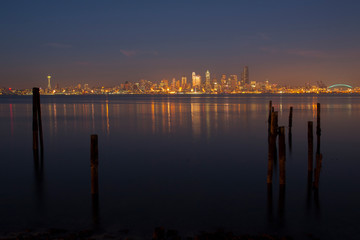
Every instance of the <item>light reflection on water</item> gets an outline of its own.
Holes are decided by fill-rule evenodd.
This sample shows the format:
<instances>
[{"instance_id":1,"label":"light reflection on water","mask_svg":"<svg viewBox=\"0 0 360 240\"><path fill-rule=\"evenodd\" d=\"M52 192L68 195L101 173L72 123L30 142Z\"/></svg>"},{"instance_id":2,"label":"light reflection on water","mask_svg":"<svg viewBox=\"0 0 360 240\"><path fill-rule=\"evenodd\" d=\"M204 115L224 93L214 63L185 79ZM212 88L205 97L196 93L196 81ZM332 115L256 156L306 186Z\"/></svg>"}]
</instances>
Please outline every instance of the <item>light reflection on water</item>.
<instances>
[{"instance_id":1,"label":"light reflection on water","mask_svg":"<svg viewBox=\"0 0 360 240\"><path fill-rule=\"evenodd\" d=\"M45 148L44 169L35 170L35 182L32 182L31 125L32 114L31 98L23 97L0 98L0 117L3 152L0 180L3 193L0 210L6 221L1 221L0 228L36 226L91 226L91 205L89 181L89 135L95 133L99 135L100 218L104 226L118 225L122 228L132 227L139 231L151 231L156 225L188 231L216 229L220 227L237 232L276 232L300 236L307 233L330 238L344 232L351 232L352 236L357 234L359 208L355 205L360 199L359 193L347 183L360 184L356 171L360 166L356 158L360 151L351 147L358 143L359 129L357 120L360 116L360 97L323 96L309 97L276 96L214 97L156 97L130 96L51 97L41 96ZM285 188L278 188L278 163L274 163L273 184L270 190L266 184L267 162L267 124L269 99L279 114L279 125L287 128L290 105L294 108L292 135L292 152L287 139L286 167L287 181ZM321 149L323 156L319 191L313 191L307 172L307 121L313 121L316 127L317 102L321 103L322 124Z\"/></svg>"}]
</instances>

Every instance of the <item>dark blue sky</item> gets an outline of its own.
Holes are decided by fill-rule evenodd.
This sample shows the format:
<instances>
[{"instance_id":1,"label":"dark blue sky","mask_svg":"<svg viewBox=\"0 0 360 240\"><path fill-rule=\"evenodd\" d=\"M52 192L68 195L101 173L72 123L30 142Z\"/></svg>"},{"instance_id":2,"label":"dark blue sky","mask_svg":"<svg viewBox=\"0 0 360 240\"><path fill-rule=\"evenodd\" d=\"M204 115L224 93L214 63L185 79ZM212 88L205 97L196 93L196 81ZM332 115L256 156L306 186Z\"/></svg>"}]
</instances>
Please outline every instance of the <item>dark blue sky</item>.
<instances>
[{"instance_id":1,"label":"dark blue sky","mask_svg":"<svg viewBox=\"0 0 360 240\"><path fill-rule=\"evenodd\" d=\"M153 81L164 79L179 78L183 75L190 77L192 71L204 75L208 68L213 76L218 77L222 74L239 74L245 64L249 66L251 80L263 81L267 78L272 82L302 85L307 82L322 81L326 84L343 83L360 86L360 1L354 1L199 1L95 1L91 0L51 1L32 1L2 0L0 4L0 87L29 88L35 86L47 87L46 74L53 75L53 84L58 83L62 86L88 83L91 86L108 86L117 85L125 81L137 81L142 78Z\"/></svg>"}]
</instances>

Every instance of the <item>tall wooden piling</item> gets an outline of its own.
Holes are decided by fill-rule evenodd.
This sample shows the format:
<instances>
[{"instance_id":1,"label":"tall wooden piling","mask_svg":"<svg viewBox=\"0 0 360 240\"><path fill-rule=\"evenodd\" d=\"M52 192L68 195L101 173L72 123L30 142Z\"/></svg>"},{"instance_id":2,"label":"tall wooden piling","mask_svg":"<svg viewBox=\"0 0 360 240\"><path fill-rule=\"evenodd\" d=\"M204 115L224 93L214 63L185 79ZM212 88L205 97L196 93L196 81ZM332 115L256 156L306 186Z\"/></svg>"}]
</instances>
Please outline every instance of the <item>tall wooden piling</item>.
<instances>
[{"instance_id":1,"label":"tall wooden piling","mask_svg":"<svg viewBox=\"0 0 360 240\"><path fill-rule=\"evenodd\" d=\"M40 148L41 154L41 161L43 158L43 136L42 125L41 114L40 97L39 88L33 88L33 146L34 158L38 160L38 152ZM39 138L40 140L40 145L39 142Z\"/></svg>"},{"instance_id":2,"label":"tall wooden piling","mask_svg":"<svg viewBox=\"0 0 360 240\"><path fill-rule=\"evenodd\" d=\"M313 123L312 121L308 121L308 172L312 172L313 170Z\"/></svg>"},{"instance_id":3,"label":"tall wooden piling","mask_svg":"<svg viewBox=\"0 0 360 240\"><path fill-rule=\"evenodd\" d=\"M279 127L279 167L280 177L279 181L280 185L284 185L286 181L285 176L285 164L286 158L285 154L286 150L285 145L285 128L283 127Z\"/></svg>"},{"instance_id":4,"label":"tall wooden piling","mask_svg":"<svg viewBox=\"0 0 360 240\"><path fill-rule=\"evenodd\" d=\"M321 108L320 103L317 103L317 126L316 131L317 137L317 141L316 154L320 154L320 143L321 131L321 127L320 123L321 125L320 116L320 110Z\"/></svg>"},{"instance_id":5,"label":"tall wooden piling","mask_svg":"<svg viewBox=\"0 0 360 240\"><path fill-rule=\"evenodd\" d=\"M98 136L96 135L91 135L91 193L94 194L98 194Z\"/></svg>"},{"instance_id":6,"label":"tall wooden piling","mask_svg":"<svg viewBox=\"0 0 360 240\"><path fill-rule=\"evenodd\" d=\"M37 107L38 121L39 131L40 147L41 157L41 161L43 158L43 136L42 123L41 110L40 99L40 95L38 92L37 99Z\"/></svg>"},{"instance_id":7,"label":"tall wooden piling","mask_svg":"<svg viewBox=\"0 0 360 240\"><path fill-rule=\"evenodd\" d=\"M317 135L321 135L321 130L320 121L321 123L320 118L321 107L320 103L317 103L317 132L316 130Z\"/></svg>"},{"instance_id":8,"label":"tall wooden piling","mask_svg":"<svg viewBox=\"0 0 360 240\"><path fill-rule=\"evenodd\" d=\"M268 166L267 179L267 183L270 184L272 183L273 173L273 168L276 151L276 137L275 135L271 135L269 139L268 146Z\"/></svg>"},{"instance_id":9,"label":"tall wooden piling","mask_svg":"<svg viewBox=\"0 0 360 240\"><path fill-rule=\"evenodd\" d=\"M291 131L292 126L293 112L293 108L291 105L290 109L289 118L289 131Z\"/></svg>"},{"instance_id":10,"label":"tall wooden piling","mask_svg":"<svg viewBox=\"0 0 360 240\"><path fill-rule=\"evenodd\" d=\"M276 111L277 112L272 112L271 115L271 126L270 133L271 135L275 135L275 136L277 135L278 125L278 112Z\"/></svg>"},{"instance_id":11,"label":"tall wooden piling","mask_svg":"<svg viewBox=\"0 0 360 240\"><path fill-rule=\"evenodd\" d=\"M38 156L39 143L38 138L39 133L38 116L38 106L37 102L39 94L39 88L33 88L33 123L32 127L33 133L33 150L35 158L39 158L35 156Z\"/></svg>"},{"instance_id":12,"label":"tall wooden piling","mask_svg":"<svg viewBox=\"0 0 360 240\"><path fill-rule=\"evenodd\" d=\"M268 130L270 133L271 123L271 118L272 106L272 102L270 99L269 104L269 109L268 124Z\"/></svg>"}]
</instances>

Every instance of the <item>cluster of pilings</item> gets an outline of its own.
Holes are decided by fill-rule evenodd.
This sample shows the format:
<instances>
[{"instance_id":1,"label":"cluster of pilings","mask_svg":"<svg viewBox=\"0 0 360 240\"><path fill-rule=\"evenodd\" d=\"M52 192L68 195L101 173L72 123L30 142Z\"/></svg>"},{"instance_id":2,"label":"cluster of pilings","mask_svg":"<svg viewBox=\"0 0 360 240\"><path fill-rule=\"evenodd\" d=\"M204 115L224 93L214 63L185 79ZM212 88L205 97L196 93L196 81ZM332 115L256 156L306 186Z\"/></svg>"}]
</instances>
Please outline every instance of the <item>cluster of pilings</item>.
<instances>
[{"instance_id":1,"label":"cluster of pilings","mask_svg":"<svg viewBox=\"0 0 360 240\"><path fill-rule=\"evenodd\" d=\"M268 131L268 167L267 174L268 196L268 202L270 211L272 212L272 193L273 173L278 159L279 163L279 211L280 215L283 213L285 197L286 171L286 158L285 135L285 126L278 126L278 113L272 105L272 101L269 101ZM321 123L320 118L320 103L317 103L317 119L316 134L317 138L316 153L316 161L314 169L313 156L314 156L313 149L313 121L308 121L308 183L307 181L308 198L310 198L313 189L315 193L314 197L316 202L318 205L318 192L322 159L322 155L320 152ZM291 152L292 130L293 107L290 107L288 131L288 138L289 148ZM276 141L278 137L278 155L277 152L277 146Z\"/></svg>"}]
</instances>

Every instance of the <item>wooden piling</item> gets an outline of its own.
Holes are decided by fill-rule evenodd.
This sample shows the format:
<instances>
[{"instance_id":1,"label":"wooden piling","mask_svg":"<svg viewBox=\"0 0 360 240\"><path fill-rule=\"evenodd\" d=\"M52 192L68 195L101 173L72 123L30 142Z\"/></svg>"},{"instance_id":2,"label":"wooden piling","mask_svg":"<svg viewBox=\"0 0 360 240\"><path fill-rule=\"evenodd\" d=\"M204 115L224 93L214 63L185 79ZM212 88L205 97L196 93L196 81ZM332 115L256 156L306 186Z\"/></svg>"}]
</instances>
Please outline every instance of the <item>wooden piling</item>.
<instances>
[{"instance_id":1,"label":"wooden piling","mask_svg":"<svg viewBox=\"0 0 360 240\"><path fill-rule=\"evenodd\" d=\"M319 135L320 137L321 133L320 118L320 114L321 108L320 103L317 103L317 127L316 131L317 135Z\"/></svg>"},{"instance_id":2,"label":"wooden piling","mask_svg":"<svg viewBox=\"0 0 360 240\"><path fill-rule=\"evenodd\" d=\"M98 136L96 135L91 135L91 193L94 194L98 194Z\"/></svg>"},{"instance_id":3,"label":"wooden piling","mask_svg":"<svg viewBox=\"0 0 360 240\"><path fill-rule=\"evenodd\" d=\"M313 123L312 121L308 121L308 172L312 172L313 170Z\"/></svg>"},{"instance_id":4,"label":"wooden piling","mask_svg":"<svg viewBox=\"0 0 360 240\"><path fill-rule=\"evenodd\" d=\"M276 111L277 112L272 112L271 115L271 127L270 131L271 135L275 135L275 136L277 135L278 125L278 112Z\"/></svg>"},{"instance_id":5,"label":"wooden piling","mask_svg":"<svg viewBox=\"0 0 360 240\"><path fill-rule=\"evenodd\" d=\"M43 160L43 136L42 123L41 110L40 99L40 95L38 91L37 98L37 106L38 122L39 132L40 146L41 160Z\"/></svg>"},{"instance_id":6,"label":"wooden piling","mask_svg":"<svg viewBox=\"0 0 360 240\"><path fill-rule=\"evenodd\" d=\"M38 137L39 131L38 126L39 128L38 121L38 106L37 101L39 94L39 88L33 88L33 127L32 125L33 133L33 148L34 156L38 156L38 150L39 146Z\"/></svg>"},{"instance_id":7,"label":"wooden piling","mask_svg":"<svg viewBox=\"0 0 360 240\"><path fill-rule=\"evenodd\" d=\"M286 158L285 154L286 150L285 145L285 128L283 127L279 127L279 167L280 177L279 181L280 185L284 185L286 181L285 176L285 164Z\"/></svg>"},{"instance_id":8,"label":"wooden piling","mask_svg":"<svg viewBox=\"0 0 360 240\"><path fill-rule=\"evenodd\" d=\"M273 173L273 168L276 151L276 137L275 135L271 135L269 139L268 146L268 168L267 179L267 183L270 184L272 183Z\"/></svg>"},{"instance_id":9,"label":"wooden piling","mask_svg":"<svg viewBox=\"0 0 360 240\"><path fill-rule=\"evenodd\" d=\"M268 129L270 132L271 124L271 120L272 106L272 102L270 99L269 104L269 109L268 124Z\"/></svg>"},{"instance_id":10,"label":"wooden piling","mask_svg":"<svg viewBox=\"0 0 360 240\"><path fill-rule=\"evenodd\" d=\"M41 162L43 159L43 136L42 125L41 114L40 97L39 88L33 88L33 151L35 160L38 161L39 155L39 148L41 152ZM40 140L40 146L39 143L39 138Z\"/></svg>"},{"instance_id":11,"label":"wooden piling","mask_svg":"<svg viewBox=\"0 0 360 240\"><path fill-rule=\"evenodd\" d=\"M289 118L289 129L293 128L292 127L292 123L293 113L293 108L291 105L290 109Z\"/></svg>"}]
</instances>

